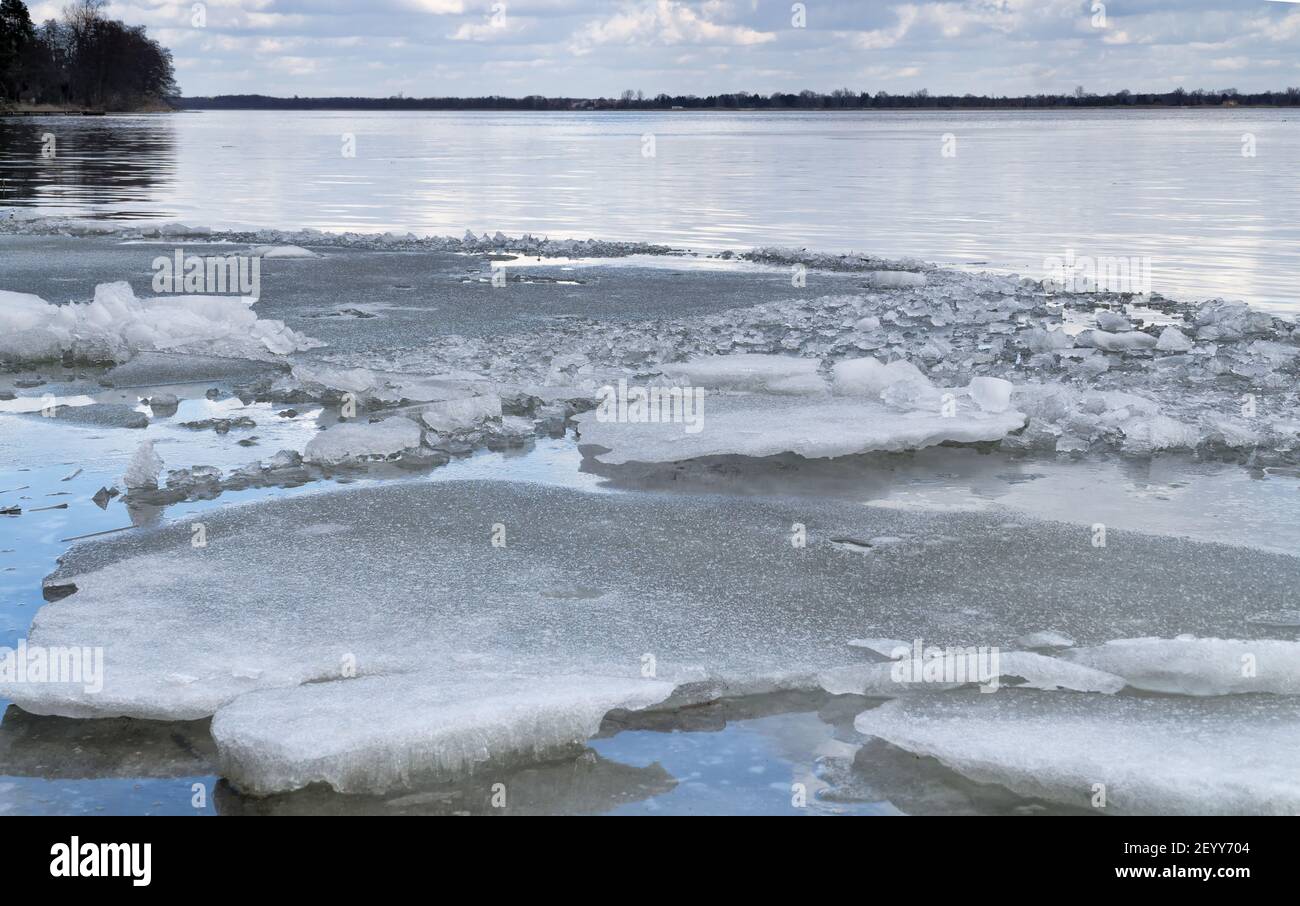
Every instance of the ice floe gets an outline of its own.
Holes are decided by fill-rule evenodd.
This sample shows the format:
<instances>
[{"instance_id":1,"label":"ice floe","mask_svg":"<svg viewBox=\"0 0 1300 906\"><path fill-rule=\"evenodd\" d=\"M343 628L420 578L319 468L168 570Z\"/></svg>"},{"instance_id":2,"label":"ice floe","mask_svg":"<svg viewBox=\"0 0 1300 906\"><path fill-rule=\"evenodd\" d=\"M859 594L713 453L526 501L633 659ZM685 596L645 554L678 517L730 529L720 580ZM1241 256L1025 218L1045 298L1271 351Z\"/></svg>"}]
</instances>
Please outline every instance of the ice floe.
<instances>
[{"instance_id":1,"label":"ice floe","mask_svg":"<svg viewBox=\"0 0 1300 906\"><path fill-rule=\"evenodd\" d=\"M939 409L900 410L889 405L864 400L792 398L752 394L706 397L701 430L693 433L674 423L601 421L596 411L576 416L580 440L602 463L663 462L731 454L761 457L790 452L809 458L832 457L876 451L913 450L948 442L968 443L997 441L1024 426L1025 416L1015 411L992 413L971 409L944 416Z\"/></svg>"},{"instance_id":2,"label":"ice floe","mask_svg":"<svg viewBox=\"0 0 1300 906\"><path fill-rule=\"evenodd\" d=\"M1001 784L1018 794L1116 814L1300 814L1300 780L1287 753L1300 752L1300 699L1271 697L1190 699L1038 693L1015 690L990 695L967 693L899 699L859 714L855 729L921 756L929 756L976 782Z\"/></svg>"},{"instance_id":3,"label":"ice floe","mask_svg":"<svg viewBox=\"0 0 1300 906\"><path fill-rule=\"evenodd\" d=\"M511 759L534 761L591 739L607 713L615 709L637 709L660 702L671 694L673 685L649 679L593 676L502 676L476 676L472 681L432 684L422 675L366 677L251 693L218 710L212 726L222 774L244 792L261 793L299 789L313 783L325 783L337 791L377 793L474 773L477 768Z\"/></svg>"},{"instance_id":4,"label":"ice floe","mask_svg":"<svg viewBox=\"0 0 1300 906\"><path fill-rule=\"evenodd\" d=\"M1180 625L1218 633L1264 608L1282 610L1300 576L1296 558L1116 532L1111 546L1099 553L1077 527L1042 522L1015 528L977 514L922 514L873 510L847 503L747 500L720 507L712 497L590 494L519 482L399 482L226 508L203 514L207 545L195 548L188 520L74 545L48 584L76 590L39 610L28 637L31 645L97 645L105 651L102 692L60 683L8 683L0 692L29 712L69 716L197 719L238 705L248 693L283 690L245 712L289 714L303 702L302 729L320 714L348 712L349 682L410 676L415 711L436 701L437 689L459 689L467 702L507 674L531 677L600 677L633 683L710 684L734 692L820 686L817 677L863 660L844 640L864 637L940 639L944 644L1009 646L1051 612L1056 630L1094 645L1136 626L1155 635ZM333 749L329 734L293 733L293 769L269 736L257 737L252 717L231 735L250 781L272 787L274 777L299 778L345 754L349 737L372 755L384 750L384 725L405 727L390 739L395 765L438 732L435 710L422 738L418 718L374 720L375 696L364 696L355 736L342 735ZM1010 652L999 673L1045 687L1111 690L1113 683L1085 664ZM881 546L868 557L844 553L831 538L948 538L939 549L904 543ZM529 700L555 703L555 725L539 707L536 727L567 726L568 691ZM807 547L791 546L789 528L796 519L808 525ZM985 698L1025 693L1005 687ZM303 698L286 690L313 683ZM258 749L270 764L258 775Z\"/></svg>"},{"instance_id":5,"label":"ice floe","mask_svg":"<svg viewBox=\"0 0 1300 906\"><path fill-rule=\"evenodd\" d=\"M1163 693L1204 696L1244 693L1270 693L1300 696L1300 642L1279 640L1236 640L1179 637L1174 639L1142 638L1111 640L1100 646L1077 648L1062 653L1062 657L1074 663L1121 676L1134 688Z\"/></svg>"},{"instance_id":6,"label":"ice floe","mask_svg":"<svg viewBox=\"0 0 1300 906\"><path fill-rule=\"evenodd\" d=\"M817 683L830 694L851 694L890 698L912 692L949 691L971 683L992 692L1004 685L1013 685L1020 688L1113 694L1125 687L1125 679L1102 670L1026 651L984 652L976 647L936 648L933 655L914 656L911 645L904 644L888 653L893 662L855 665L822 672ZM870 649L883 653L883 647Z\"/></svg>"}]
</instances>

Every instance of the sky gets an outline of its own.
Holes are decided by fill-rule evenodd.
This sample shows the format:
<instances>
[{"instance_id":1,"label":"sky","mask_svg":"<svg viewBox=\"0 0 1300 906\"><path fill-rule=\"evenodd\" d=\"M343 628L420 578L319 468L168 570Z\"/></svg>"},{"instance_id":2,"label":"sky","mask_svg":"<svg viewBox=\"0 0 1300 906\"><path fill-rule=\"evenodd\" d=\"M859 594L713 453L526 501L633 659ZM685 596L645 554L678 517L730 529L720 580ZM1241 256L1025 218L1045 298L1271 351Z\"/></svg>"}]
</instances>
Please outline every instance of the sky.
<instances>
[{"instance_id":1,"label":"sky","mask_svg":"<svg viewBox=\"0 0 1300 906\"><path fill-rule=\"evenodd\" d=\"M617 96L625 90L674 94L832 90L1010 95L1072 92L1079 86L1092 93L1206 88L1277 89L1300 84L1300 3L1277 0L926 0L808 0L803 4L774 0L251 0L208 0L204 3L133 0L109 3L108 15L147 29L174 53L179 84L186 96L251 93L285 96ZM64 2L28 2L36 21L57 16Z\"/></svg>"}]
</instances>

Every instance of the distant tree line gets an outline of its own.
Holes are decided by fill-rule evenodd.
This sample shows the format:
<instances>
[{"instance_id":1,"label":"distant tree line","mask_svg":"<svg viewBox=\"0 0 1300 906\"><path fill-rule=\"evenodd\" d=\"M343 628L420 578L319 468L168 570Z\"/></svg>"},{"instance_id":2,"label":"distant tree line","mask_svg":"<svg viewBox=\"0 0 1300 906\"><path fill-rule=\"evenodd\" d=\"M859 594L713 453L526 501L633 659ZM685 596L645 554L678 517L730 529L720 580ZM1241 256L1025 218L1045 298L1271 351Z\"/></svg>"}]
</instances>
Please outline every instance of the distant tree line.
<instances>
[{"instance_id":1,"label":"distant tree line","mask_svg":"<svg viewBox=\"0 0 1300 906\"><path fill-rule=\"evenodd\" d=\"M135 108L177 93L171 52L147 36L143 26L132 27L102 15L107 0L76 0L64 9L62 18L35 26L23 0L0 0L0 104L44 104L118 110Z\"/></svg>"},{"instance_id":2,"label":"distant tree line","mask_svg":"<svg viewBox=\"0 0 1300 906\"><path fill-rule=\"evenodd\" d=\"M583 98L530 96L519 98L494 96L467 98L270 97L261 95L229 95L171 100L174 105L191 109L329 110L626 110L709 109L764 110L933 109L1058 109L1113 107L1179 107L1300 106L1300 88L1294 87L1283 90L1251 93L1228 89L1214 91L1178 89L1164 93L1122 91L1104 95L1088 94L1080 88L1067 95L1039 95L1012 97L933 95L923 89L906 95L838 90L826 94L809 91L763 95L744 92L704 96L660 94L651 98L629 90L617 98Z\"/></svg>"}]
</instances>

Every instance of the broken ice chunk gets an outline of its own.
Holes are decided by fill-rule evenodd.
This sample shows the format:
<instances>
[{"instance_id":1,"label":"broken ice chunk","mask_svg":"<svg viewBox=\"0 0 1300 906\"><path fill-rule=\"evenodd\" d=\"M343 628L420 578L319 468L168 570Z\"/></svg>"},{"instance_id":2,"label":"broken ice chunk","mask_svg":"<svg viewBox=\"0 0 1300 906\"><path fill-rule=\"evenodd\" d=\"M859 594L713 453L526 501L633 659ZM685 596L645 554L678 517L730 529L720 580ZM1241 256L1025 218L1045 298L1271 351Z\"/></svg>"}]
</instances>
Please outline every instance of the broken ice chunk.
<instances>
[{"instance_id":1,"label":"broken ice chunk","mask_svg":"<svg viewBox=\"0 0 1300 906\"><path fill-rule=\"evenodd\" d=\"M968 390L971 397L982 410L989 412L1005 412L1010 406L1011 396L1014 388L1010 381L993 377L975 377L970 383Z\"/></svg>"},{"instance_id":2,"label":"broken ice chunk","mask_svg":"<svg viewBox=\"0 0 1300 906\"><path fill-rule=\"evenodd\" d=\"M303 457L305 461L326 465L335 465L353 461L389 457L420 447L422 434L418 423L403 417L393 417L377 423L346 423L333 426L313 437L304 450Z\"/></svg>"},{"instance_id":3,"label":"broken ice chunk","mask_svg":"<svg viewBox=\"0 0 1300 906\"><path fill-rule=\"evenodd\" d=\"M485 420L502 418L502 405L500 397L493 395L481 395L433 402L422 407L421 419L429 429L442 433L472 429Z\"/></svg>"},{"instance_id":4,"label":"broken ice chunk","mask_svg":"<svg viewBox=\"0 0 1300 906\"><path fill-rule=\"evenodd\" d=\"M1162 331L1157 341L1155 348L1159 352L1178 353L1186 352L1194 348L1194 342L1175 326L1169 326Z\"/></svg>"},{"instance_id":5,"label":"broken ice chunk","mask_svg":"<svg viewBox=\"0 0 1300 906\"><path fill-rule=\"evenodd\" d=\"M698 433L688 433L680 424L601 421L595 411L576 416L581 442L588 447L605 447L611 452L594 454L602 463L667 462L729 454L759 457L788 452L811 458L834 457L868 452L913 450L948 442L967 443L998 440L1023 427L1026 419L1020 412L989 413L963 410L946 417L940 407L905 411L865 400L836 399L827 401L751 395L706 397Z\"/></svg>"},{"instance_id":6,"label":"broken ice chunk","mask_svg":"<svg viewBox=\"0 0 1300 906\"><path fill-rule=\"evenodd\" d=\"M156 490L158 486L157 480L165 464L154 450L152 441L146 440L141 443L132 458L123 477L123 481L128 490Z\"/></svg>"},{"instance_id":7,"label":"broken ice chunk","mask_svg":"<svg viewBox=\"0 0 1300 906\"><path fill-rule=\"evenodd\" d=\"M334 367L317 363L307 364L298 363L292 367L291 377L309 390L318 393L322 391L341 391L356 394L369 394L380 386L380 381L372 370L362 368L348 369Z\"/></svg>"},{"instance_id":8,"label":"broken ice chunk","mask_svg":"<svg viewBox=\"0 0 1300 906\"><path fill-rule=\"evenodd\" d=\"M1133 326L1129 319L1119 312L1103 310L1096 313L1096 322L1101 331L1116 333L1131 331Z\"/></svg>"},{"instance_id":9,"label":"broken ice chunk","mask_svg":"<svg viewBox=\"0 0 1300 906\"><path fill-rule=\"evenodd\" d=\"M974 781L999 784L1019 794L1085 807L1097 807L1098 784L1104 785L1105 812L1125 814L1300 814L1300 786L1292 761L1277 754L1300 751L1300 703L1296 699L1256 697L1249 700L1140 698L1004 690L995 694L964 693L898 699L858 715L854 728L918 755L932 757Z\"/></svg>"},{"instance_id":10,"label":"broken ice chunk","mask_svg":"<svg viewBox=\"0 0 1300 906\"><path fill-rule=\"evenodd\" d=\"M605 676L526 676L506 674L463 682L432 683L418 675L364 677L249 693L218 710L211 723L222 774L243 791L262 794L292 790L319 782L345 793L383 793L422 782L468 774L488 763L498 766L511 760L538 761L549 752L584 743L596 733L604 716L614 709L638 710L666 699L674 689L671 683L637 678Z\"/></svg>"},{"instance_id":11,"label":"broken ice chunk","mask_svg":"<svg viewBox=\"0 0 1300 906\"><path fill-rule=\"evenodd\" d=\"M1049 330L1041 328L1035 328L1027 331L1022 335L1026 346L1031 352L1040 353L1054 352L1074 347L1074 339L1063 330Z\"/></svg>"},{"instance_id":12,"label":"broken ice chunk","mask_svg":"<svg viewBox=\"0 0 1300 906\"><path fill-rule=\"evenodd\" d=\"M872 356L838 362L832 369L832 377L834 392L839 395L860 396L878 400L887 389L899 383L909 384L919 388L933 389L932 383L916 366L902 359L884 365Z\"/></svg>"},{"instance_id":13,"label":"broken ice chunk","mask_svg":"<svg viewBox=\"0 0 1300 906\"><path fill-rule=\"evenodd\" d=\"M1200 441L1200 433L1196 428L1164 415L1137 415L1123 421L1120 425L1124 435L1123 448L1125 452L1145 456L1161 451L1194 449Z\"/></svg>"},{"instance_id":14,"label":"broken ice chunk","mask_svg":"<svg viewBox=\"0 0 1300 906\"><path fill-rule=\"evenodd\" d=\"M259 319L242 298L231 296L164 296L146 300L137 298L128 282L98 284L93 301L87 304L49 305L37 296L0 292L0 354L24 361L51 359L66 353L78 360L96 362L123 362L140 350L164 350L250 358L267 358L267 354L282 355L323 345L286 327L281 321Z\"/></svg>"},{"instance_id":15,"label":"broken ice chunk","mask_svg":"<svg viewBox=\"0 0 1300 906\"><path fill-rule=\"evenodd\" d=\"M1127 352L1154 348L1157 344L1157 338L1146 333L1132 330L1121 333L1112 333L1100 330L1088 330L1082 332L1076 339L1077 345L1094 347L1109 352Z\"/></svg>"}]
</instances>

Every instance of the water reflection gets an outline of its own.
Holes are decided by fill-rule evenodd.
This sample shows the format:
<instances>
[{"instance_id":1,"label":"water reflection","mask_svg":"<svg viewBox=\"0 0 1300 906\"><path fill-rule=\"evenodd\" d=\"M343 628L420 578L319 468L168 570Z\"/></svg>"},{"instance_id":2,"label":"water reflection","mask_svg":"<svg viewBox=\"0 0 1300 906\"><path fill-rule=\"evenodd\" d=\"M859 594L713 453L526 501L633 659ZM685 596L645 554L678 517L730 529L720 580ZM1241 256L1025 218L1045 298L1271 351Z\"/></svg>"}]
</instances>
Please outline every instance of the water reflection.
<instances>
[{"instance_id":1,"label":"water reflection","mask_svg":"<svg viewBox=\"0 0 1300 906\"><path fill-rule=\"evenodd\" d=\"M1181 299L1238 298L1294 311L1300 267L1300 195L1291 162L1300 157L1300 133L1288 111L1242 109L1209 111L934 111L845 113L539 113L515 112L213 111L99 118L0 119L0 177L9 181L5 203L55 214L132 221L165 218L220 228L271 228L460 235L464 230L649 241L704 250L776 245L859 252L1045 276L1045 259L1071 251L1091 257L1149 258L1155 290ZM40 136L50 130L59 138L57 159L40 158ZM1242 158L1240 136L1248 131L1268 153ZM940 137L958 135L958 156L943 158ZM641 135L656 135L655 157L642 156ZM344 135L355 136L356 157L341 154Z\"/></svg>"},{"instance_id":2,"label":"water reflection","mask_svg":"<svg viewBox=\"0 0 1300 906\"><path fill-rule=\"evenodd\" d=\"M0 206L35 207L46 213L103 219L147 219L171 216L164 199L175 190L176 140L173 121L164 116L82 117L0 117Z\"/></svg>"}]
</instances>

